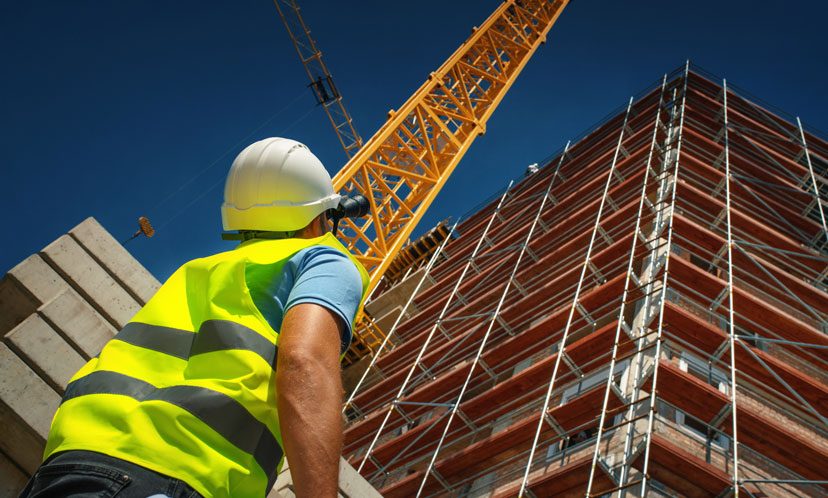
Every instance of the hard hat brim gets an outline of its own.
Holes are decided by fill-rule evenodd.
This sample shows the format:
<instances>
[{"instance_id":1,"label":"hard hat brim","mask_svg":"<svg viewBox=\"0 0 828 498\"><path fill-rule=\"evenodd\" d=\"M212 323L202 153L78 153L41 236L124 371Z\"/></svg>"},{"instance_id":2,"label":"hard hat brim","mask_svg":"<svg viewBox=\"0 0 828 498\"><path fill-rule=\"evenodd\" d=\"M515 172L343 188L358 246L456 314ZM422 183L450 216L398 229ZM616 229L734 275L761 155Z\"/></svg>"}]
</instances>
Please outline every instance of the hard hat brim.
<instances>
[{"instance_id":1,"label":"hard hat brim","mask_svg":"<svg viewBox=\"0 0 828 498\"><path fill-rule=\"evenodd\" d=\"M242 209L226 202L221 206L222 224L224 230L294 231L304 228L315 218L327 210L336 208L342 197L338 194L333 194L329 196L314 202L301 204L285 202L279 202L262 205L256 205Z\"/></svg>"}]
</instances>

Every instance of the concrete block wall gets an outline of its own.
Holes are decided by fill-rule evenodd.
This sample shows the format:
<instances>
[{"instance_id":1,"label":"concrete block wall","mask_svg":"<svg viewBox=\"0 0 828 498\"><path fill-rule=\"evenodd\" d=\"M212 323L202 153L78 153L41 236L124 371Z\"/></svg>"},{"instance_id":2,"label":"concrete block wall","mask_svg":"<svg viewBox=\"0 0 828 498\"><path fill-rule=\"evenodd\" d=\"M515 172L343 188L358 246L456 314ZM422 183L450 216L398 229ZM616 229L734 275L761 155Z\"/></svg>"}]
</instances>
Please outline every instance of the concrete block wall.
<instances>
[{"instance_id":1,"label":"concrete block wall","mask_svg":"<svg viewBox=\"0 0 828 498\"><path fill-rule=\"evenodd\" d=\"M93 218L88 218L67 233L14 267L0 281L0 423L0 498L16 496L40 463L51 420L71 376L90 358L96 355L104 345L160 287L159 282L136 260Z\"/></svg>"},{"instance_id":2,"label":"concrete block wall","mask_svg":"<svg viewBox=\"0 0 828 498\"><path fill-rule=\"evenodd\" d=\"M9 271L0 281L0 498L16 497L40 464L51 421L70 378L89 359L98 354L103 346L156 292L161 284L91 216L35 254L31 255ZM371 497L380 495L343 459L341 464L340 495L346 497ZM289 471L285 470L269 496L286 498L292 496Z\"/></svg>"}]
</instances>

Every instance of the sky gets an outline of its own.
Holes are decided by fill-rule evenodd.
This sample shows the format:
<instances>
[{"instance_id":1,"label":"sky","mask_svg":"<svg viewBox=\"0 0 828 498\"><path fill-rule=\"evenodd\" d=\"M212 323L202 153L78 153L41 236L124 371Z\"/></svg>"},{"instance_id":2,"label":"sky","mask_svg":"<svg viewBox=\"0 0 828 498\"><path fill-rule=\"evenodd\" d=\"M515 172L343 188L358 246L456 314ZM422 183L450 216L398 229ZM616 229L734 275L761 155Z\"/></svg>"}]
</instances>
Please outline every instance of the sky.
<instances>
[{"instance_id":1,"label":"sky","mask_svg":"<svg viewBox=\"0 0 828 498\"><path fill-rule=\"evenodd\" d=\"M148 216L157 229L156 237L134 239L125 247L158 278L164 280L184 261L231 248L231 243L220 241L223 180L235 155L250 142L270 136L286 136L306 143L333 174L345 164L345 157L322 109L316 107L304 72L273 4L264 0L29 1L0 3L0 58L3 76L0 80L0 165L2 172L0 269L3 273L91 215L122 242L136 230L138 216ZM828 130L826 39L824 32L828 1L699 0L692 2L656 0L573 0L489 121L486 134L476 140L414 233L422 232L446 217L458 217L523 173L527 165L544 159L687 59L802 120L809 129ZM398 108L499 4L498 0L420 0L416 2L299 0L304 16L362 137L367 139L382 125L390 108Z\"/></svg>"}]
</instances>

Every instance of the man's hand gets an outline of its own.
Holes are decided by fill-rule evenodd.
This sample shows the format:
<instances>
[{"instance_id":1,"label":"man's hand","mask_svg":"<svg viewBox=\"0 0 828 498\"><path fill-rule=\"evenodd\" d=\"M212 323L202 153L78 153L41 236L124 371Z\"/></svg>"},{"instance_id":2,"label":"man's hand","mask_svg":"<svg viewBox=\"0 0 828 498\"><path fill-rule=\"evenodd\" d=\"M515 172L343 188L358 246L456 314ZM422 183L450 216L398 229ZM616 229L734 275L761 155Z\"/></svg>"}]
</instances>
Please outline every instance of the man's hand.
<instances>
[{"instance_id":1,"label":"man's hand","mask_svg":"<svg viewBox=\"0 0 828 498\"><path fill-rule=\"evenodd\" d=\"M340 412L343 403L339 361L341 320L332 312L322 306L304 303L290 308L284 318L279 338L276 382L277 402L283 442L297 497L336 497L338 490L338 470L343 441L343 430Z\"/></svg>"}]
</instances>

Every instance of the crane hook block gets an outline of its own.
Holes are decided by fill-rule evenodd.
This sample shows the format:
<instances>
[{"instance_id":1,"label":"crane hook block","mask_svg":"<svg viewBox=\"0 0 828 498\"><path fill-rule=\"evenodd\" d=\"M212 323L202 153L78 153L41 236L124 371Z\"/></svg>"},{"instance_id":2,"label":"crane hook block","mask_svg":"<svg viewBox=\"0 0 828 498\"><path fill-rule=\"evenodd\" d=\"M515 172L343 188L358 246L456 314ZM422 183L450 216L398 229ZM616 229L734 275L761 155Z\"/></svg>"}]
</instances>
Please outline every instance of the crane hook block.
<instances>
[{"instance_id":1,"label":"crane hook block","mask_svg":"<svg viewBox=\"0 0 828 498\"><path fill-rule=\"evenodd\" d=\"M144 235L149 238L154 237L155 231L147 217L142 216L138 218L139 229L138 231Z\"/></svg>"}]
</instances>

